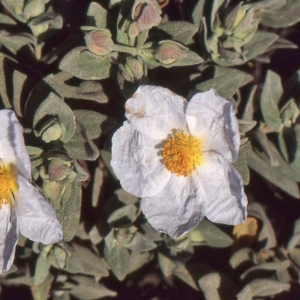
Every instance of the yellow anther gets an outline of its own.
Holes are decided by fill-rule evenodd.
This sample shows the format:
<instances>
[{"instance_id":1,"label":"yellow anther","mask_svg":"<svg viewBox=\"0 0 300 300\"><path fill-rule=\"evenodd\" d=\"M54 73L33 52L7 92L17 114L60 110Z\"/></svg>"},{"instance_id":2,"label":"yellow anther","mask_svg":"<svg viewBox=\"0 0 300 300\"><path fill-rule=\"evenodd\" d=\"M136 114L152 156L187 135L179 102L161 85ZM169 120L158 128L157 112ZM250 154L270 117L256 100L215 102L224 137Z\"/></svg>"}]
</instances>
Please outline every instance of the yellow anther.
<instances>
[{"instance_id":1,"label":"yellow anther","mask_svg":"<svg viewBox=\"0 0 300 300\"><path fill-rule=\"evenodd\" d=\"M196 167L202 163L203 159L201 148L201 141L197 138L187 133L179 131L174 131L174 133L171 137L167 139L163 147L162 152L163 162L165 163L167 170L179 176L187 176L192 174Z\"/></svg>"},{"instance_id":2,"label":"yellow anther","mask_svg":"<svg viewBox=\"0 0 300 300\"><path fill-rule=\"evenodd\" d=\"M3 204L4 205L10 203L11 199L13 196L18 190L18 185L17 181L16 174L15 166L11 163L4 165L2 161L0 161L0 208L1 210Z\"/></svg>"}]
</instances>

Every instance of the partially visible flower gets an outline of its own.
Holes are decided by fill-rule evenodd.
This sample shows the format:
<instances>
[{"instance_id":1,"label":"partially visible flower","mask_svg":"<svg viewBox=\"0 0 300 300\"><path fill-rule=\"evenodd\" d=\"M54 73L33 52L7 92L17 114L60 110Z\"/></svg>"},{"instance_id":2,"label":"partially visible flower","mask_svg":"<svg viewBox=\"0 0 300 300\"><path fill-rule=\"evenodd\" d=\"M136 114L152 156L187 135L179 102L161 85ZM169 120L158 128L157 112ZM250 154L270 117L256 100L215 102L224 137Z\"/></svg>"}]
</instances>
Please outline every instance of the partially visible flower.
<instances>
[{"instance_id":1,"label":"partially visible flower","mask_svg":"<svg viewBox=\"0 0 300 300\"><path fill-rule=\"evenodd\" d=\"M141 207L150 224L157 230L168 234L174 238L184 234L196 226L205 217L214 222L234 225L244 222L246 218L247 199L244 193L241 177L231 164L237 161L240 142L239 127L230 102L222 98L213 90L197 94L188 102L183 98L162 87L148 86L140 86L134 95L126 103L126 116L128 120L123 125L114 135L112 141L112 159L111 164L115 173L119 177L122 187L128 192L142 198Z\"/></svg>"},{"instance_id":2,"label":"partially visible flower","mask_svg":"<svg viewBox=\"0 0 300 300\"><path fill-rule=\"evenodd\" d=\"M44 244L52 244L62 240L62 229L60 224L56 218L55 212L51 205L43 198L37 189L31 182L31 166L29 157L24 144L22 127L18 121L13 111L5 109L0 111L0 273L7 272L10 268L14 259L15 247L18 240L18 230L26 237L34 241L38 241Z\"/></svg>"}]
</instances>

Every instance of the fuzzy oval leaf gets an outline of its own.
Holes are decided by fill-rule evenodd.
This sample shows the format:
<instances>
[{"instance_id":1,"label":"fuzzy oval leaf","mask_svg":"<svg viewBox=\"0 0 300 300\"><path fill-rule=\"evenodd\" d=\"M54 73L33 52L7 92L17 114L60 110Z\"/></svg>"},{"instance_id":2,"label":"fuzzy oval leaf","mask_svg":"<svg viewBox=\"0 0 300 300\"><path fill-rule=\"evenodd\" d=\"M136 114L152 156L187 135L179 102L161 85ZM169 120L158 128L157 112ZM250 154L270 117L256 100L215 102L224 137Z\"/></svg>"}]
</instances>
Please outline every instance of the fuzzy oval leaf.
<instances>
[{"instance_id":1,"label":"fuzzy oval leaf","mask_svg":"<svg viewBox=\"0 0 300 300\"><path fill-rule=\"evenodd\" d=\"M163 31L171 36L172 40L175 40L183 44L186 44L191 41L192 38L198 30L198 26L195 25L191 23L183 21L171 21L160 24L157 28Z\"/></svg>"},{"instance_id":2,"label":"fuzzy oval leaf","mask_svg":"<svg viewBox=\"0 0 300 300\"><path fill-rule=\"evenodd\" d=\"M250 264L253 263L254 251L250 248L246 248L246 247L239 250L232 255L229 261L230 264L233 269L239 268L238 267L242 264L247 263L249 262Z\"/></svg>"},{"instance_id":3,"label":"fuzzy oval leaf","mask_svg":"<svg viewBox=\"0 0 300 300\"><path fill-rule=\"evenodd\" d=\"M107 266L104 260L92 252L87 248L79 245L77 244L73 244L74 250L75 248L76 255L79 260L80 261L83 268L82 273L86 274L93 275L99 278L104 276L108 276L109 274Z\"/></svg>"},{"instance_id":4,"label":"fuzzy oval leaf","mask_svg":"<svg viewBox=\"0 0 300 300\"><path fill-rule=\"evenodd\" d=\"M144 252L152 250L156 248L157 246L155 243L150 240L144 235L139 232L136 232L131 240L126 244L123 246L133 251L140 252Z\"/></svg>"},{"instance_id":5,"label":"fuzzy oval leaf","mask_svg":"<svg viewBox=\"0 0 300 300\"><path fill-rule=\"evenodd\" d=\"M165 277L169 277L172 273L173 270L175 269L176 265L170 258L159 252L158 253L158 261L161 269Z\"/></svg>"},{"instance_id":6,"label":"fuzzy oval leaf","mask_svg":"<svg viewBox=\"0 0 300 300\"><path fill-rule=\"evenodd\" d=\"M203 219L196 228L196 229L201 231L201 232L204 236L204 244L206 244L209 246L219 248L229 247L233 242L232 238L219 228L211 222L206 219Z\"/></svg>"},{"instance_id":7,"label":"fuzzy oval leaf","mask_svg":"<svg viewBox=\"0 0 300 300\"><path fill-rule=\"evenodd\" d=\"M73 181L72 183L67 185L61 201L61 207L56 211L57 217L60 222L62 226L63 230L64 241L70 241L74 236L76 232L77 226L79 223L80 214L81 206L81 187L80 182Z\"/></svg>"},{"instance_id":8,"label":"fuzzy oval leaf","mask_svg":"<svg viewBox=\"0 0 300 300\"><path fill-rule=\"evenodd\" d=\"M36 263L34 281L34 285L38 285L42 283L47 277L49 273L50 263L44 253L42 252L39 256Z\"/></svg>"},{"instance_id":9,"label":"fuzzy oval leaf","mask_svg":"<svg viewBox=\"0 0 300 300\"><path fill-rule=\"evenodd\" d=\"M286 283L283 283L276 280L269 279L265 279L259 278L261 279L256 279L250 282L249 285L252 291L252 296L255 297L262 297L274 295L280 293L284 291L288 291L290 288L290 284Z\"/></svg>"},{"instance_id":10,"label":"fuzzy oval leaf","mask_svg":"<svg viewBox=\"0 0 300 300\"><path fill-rule=\"evenodd\" d=\"M269 249L275 247L277 244L275 233L274 231L271 223L264 211L264 210L260 204L256 203L250 203L248 207L248 214L255 217L256 218L260 219L263 223L263 225L258 236L258 241L263 243L265 244L263 248L265 249Z\"/></svg>"},{"instance_id":11,"label":"fuzzy oval leaf","mask_svg":"<svg viewBox=\"0 0 300 300\"><path fill-rule=\"evenodd\" d=\"M47 300L49 297L51 286L54 278L50 273L45 279L43 282L36 286L32 285L31 288L32 294L35 300ZM28 284L27 282L26 284Z\"/></svg>"},{"instance_id":12,"label":"fuzzy oval leaf","mask_svg":"<svg viewBox=\"0 0 300 300\"><path fill-rule=\"evenodd\" d=\"M283 89L281 83L281 78L275 73L269 70L267 73L264 86L262 91L260 105L264 120L268 127L278 132L282 126L278 104L283 92Z\"/></svg>"},{"instance_id":13,"label":"fuzzy oval leaf","mask_svg":"<svg viewBox=\"0 0 300 300\"><path fill-rule=\"evenodd\" d=\"M86 300L101 299L107 297L115 297L117 293L113 291L108 289L103 285L96 282L93 278L80 275L76 275L70 277L71 280L76 282L78 284L74 284L71 288L71 294L77 298L80 299Z\"/></svg>"},{"instance_id":14,"label":"fuzzy oval leaf","mask_svg":"<svg viewBox=\"0 0 300 300\"><path fill-rule=\"evenodd\" d=\"M246 285L237 295L237 300L250 300L254 299L252 297L252 293L251 289L249 285Z\"/></svg>"},{"instance_id":15,"label":"fuzzy oval leaf","mask_svg":"<svg viewBox=\"0 0 300 300\"><path fill-rule=\"evenodd\" d=\"M279 37L279 36L274 33L261 31L258 30L254 35L251 41L244 46L243 51L244 55L246 56L247 60L250 60L261 54L265 53L268 49Z\"/></svg>"},{"instance_id":16,"label":"fuzzy oval leaf","mask_svg":"<svg viewBox=\"0 0 300 300\"><path fill-rule=\"evenodd\" d=\"M265 161L258 156L254 151L250 150L245 153L245 154L248 166L270 182L284 191L290 195L295 198L299 198L299 191L298 184L293 180L288 179L282 176L282 174L275 169L275 168L271 166Z\"/></svg>"},{"instance_id":17,"label":"fuzzy oval leaf","mask_svg":"<svg viewBox=\"0 0 300 300\"><path fill-rule=\"evenodd\" d=\"M116 210L110 215L107 221L109 223L114 223L119 222L121 221L123 223L131 223L136 219L137 207L133 204L129 204Z\"/></svg>"},{"instance_id":18,"label":"fuzzy oval leaf","mask_svg":"<svg viewBox=\"0 0 300 300\"><path fill-rule=\"evenodd\" d=\"M171 63L170 67L177 66L185 66L196 65L201 63L205 60L196 53L190 50L187 50L186 55L187 53L187 57L181 59L176 61L172 64Z\"/></svg>"},{"instance_id":19,"label":"fuzzy oval leaf","mask_svg":"<svg viewBox=\"0 0 300 300\"><path fill-rule=\"evenodd\" d=\"M104 79L109 77L110 67L110 63L108 59L95 55L88 51L86 47L77 47L69 52L61 61L59 65L59 69L81 79L88 80L99 80Z\"/></svg>"},{"instance_id":20,"label":"fuzzy oval leaf","mask_svg":"<svg viewBox=\"0 0 300 300\"><path fill-rule=\"evenodd\" d=\"M102 6L95 2L92 2L89 6L87 13L87 18L86 22L88 26L93 26L97 27L101 29L106 29L107 27L107 12Z\"/></svg>"},{"instance_id":21,"label":"fuzzy oval leaf","mask_svg":"<svg viewBox=\"0 0 300 300\"><path fill-rule=\"evenodd\" d=\"M97 112L90 110L79 109L73 111L76 119L79 122L83 125L86 131L86 132L90 139L95 139L99 137L101 133L101 125L107 118L108 117Z\"/></svg>"},{"instance_id":22,"label":"fuzzy oval leaf","mask_svg":"<svg viewBox=\"0 0 300 300\"><path fill-rule=\"evenodd\" d=\"M252 277L254 272L255 275L255 272L268 270L271 271L280 271L285 270L290 266L291 262L288 260L282 260L284 261L274 262L269 262L260 264L252 267L247 270L240 276L242 280L245 280L249 275L249 273ZM257 277L259 276L254 276Z\"/></svg>"},{"instance_id":23,"label":"fuzzy oval leaf","mask_svg":"<svg viewBox=\"0 0 300 300\"><path fill-rule=\"evenodd\" d=\"M286 5L282 6L277 10L272 10L270 11L266 10L262 11L261 15L262 21L261 19L261 24L272 27L279 28L291 26L300 21L300 13L299 15L300 7L300 2L297 0L287 0L287 1Z\"/></svg>"},{"instance_id":24,"label":"fuzzy oval leaf","mask_svg":"<svg viewBox=\"0 0 300 300\"><path fill-rule=\"evenodd\" d=\"M129 263L130 261L130 256L129 251L125 248L121 247L117 245L113 247L113 248L109 250L107 246L105 244L104 251L104 256L106 261L109 265L112 271L119 280L122 281L126 276L129 271L130 267Z\"/></svg>"},{"instance_id":25,"label":"fuzzy oval leaf","mask_svg":"<svg viewBox=\"0 0 300 300\"><path fill-rule=\"evenodd\" d=\"M66 143L65 142L64 147L67 151L70 156L76 159L92 160L92 161L96 159L99 155L99 151L97 147L92 141L87 134L85 128L81 124L77 122L76 125L75 133L71 139Z\"/></svg>"},{"instance_id":26,"label":"fuzzy oval leaf","mask_svg":"<svg viewBox=\"0 0 300 300\"><path fill-rule=\"evenodd\" d=\"M219 67L215 67L216 69L215 73L214 78L205 81L197 85L196 84L196 88L202 91L207 91L211 88L215 89L222 98L230 99L239 88L244 85L250 82L253 78L252 76L246 73L236 69L230 68Z\"/></svg>"}]
</instances>

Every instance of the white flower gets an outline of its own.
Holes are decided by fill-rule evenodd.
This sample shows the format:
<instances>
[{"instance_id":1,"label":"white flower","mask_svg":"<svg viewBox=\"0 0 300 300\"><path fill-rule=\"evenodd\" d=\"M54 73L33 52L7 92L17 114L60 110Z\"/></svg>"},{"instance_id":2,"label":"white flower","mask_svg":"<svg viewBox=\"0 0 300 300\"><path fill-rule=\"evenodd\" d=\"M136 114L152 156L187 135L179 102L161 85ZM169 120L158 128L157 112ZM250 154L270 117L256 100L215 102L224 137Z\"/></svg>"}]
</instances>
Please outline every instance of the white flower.
<instances>
[{"instance_id":1,"label":"white flower","mask_svg":"<svg viewBox=\"0 0 300 300\"><path fill-rule=\"evenodd\" d=\"M0 111L0 274L9 270L13 262L16 244L18 240L18 230L26 237L34 241L38 241L44 244L52 244L62 240L62 229L60 224L56 218L55 212L51 205L42 197L36 187L31 184L31 166L29 157L24 144L22 127L18 121L13 111L5 109Z\"/></svg>"},{"instance_id":2,"label":"white flower","mask_svg":"<svg viewBox=\"0 0 300 300\"><path fill-rule=\"evenodd\" d=\"M168 234L174 238L184 234L196 226L205 217L214 222L234 225L244 222L246 218L247 199L244 193L241 177L231 164L237 161L240 142L239 127L230 102L222 98L213 90L194 95L189 102L165 88L152 86L140 86L134 95L125 104L127 121L115 133L112 140L112 159L111 164L123 187L126 191L142 199L141 207L150 224L157 230Z\"/></svg>"}]
</instances>

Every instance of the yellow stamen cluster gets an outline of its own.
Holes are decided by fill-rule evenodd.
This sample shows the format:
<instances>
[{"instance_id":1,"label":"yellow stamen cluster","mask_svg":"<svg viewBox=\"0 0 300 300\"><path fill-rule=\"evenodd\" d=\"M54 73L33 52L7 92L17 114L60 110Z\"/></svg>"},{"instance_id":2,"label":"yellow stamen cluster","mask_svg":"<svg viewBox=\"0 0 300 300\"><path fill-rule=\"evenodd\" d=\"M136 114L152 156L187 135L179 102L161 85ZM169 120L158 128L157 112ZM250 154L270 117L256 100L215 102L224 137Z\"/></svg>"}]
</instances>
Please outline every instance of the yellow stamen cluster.
<instances>
[{"instance_id":1,"label":"yellow stamen cluster","mask_svg":"<svg viewBox=\"0 0 300 300\"><path fill-rule=\"evenodd\" d=\"M1 210L3 204L4 205L10 203L11 199L18 189L18 187L16 175L15 166L11 163L4 165L2 161L0 161L0 208Z\"/></svg>"},{"instance_id":2,"label":"yellow stamen cluster","mask_svg":"<svg viewBox=\"0 0 300 300\"><path fill-rule=\"evenodd\" d=\"M201 148L201 141L197 138L187 133L184 133L180 131L174 131L174 134L168 139L166 141L163 147L162 152L163 162L165 163L167 170L179 176L187 176L192 174L196 167L202 163L203 159Z\"/></svg>"}]
</instances>

